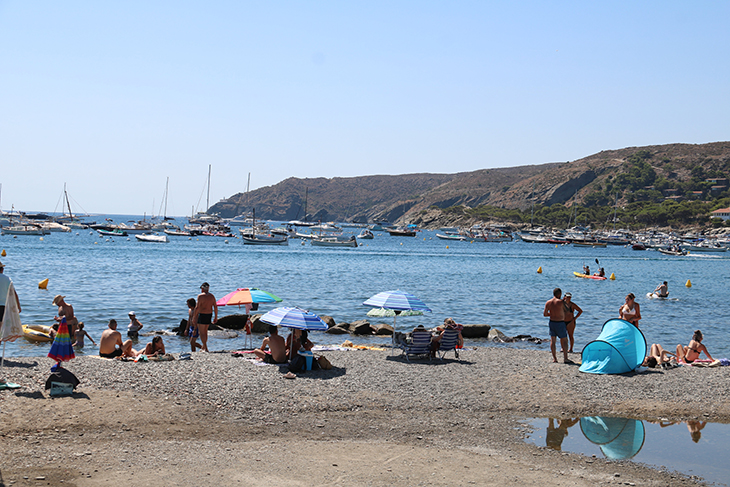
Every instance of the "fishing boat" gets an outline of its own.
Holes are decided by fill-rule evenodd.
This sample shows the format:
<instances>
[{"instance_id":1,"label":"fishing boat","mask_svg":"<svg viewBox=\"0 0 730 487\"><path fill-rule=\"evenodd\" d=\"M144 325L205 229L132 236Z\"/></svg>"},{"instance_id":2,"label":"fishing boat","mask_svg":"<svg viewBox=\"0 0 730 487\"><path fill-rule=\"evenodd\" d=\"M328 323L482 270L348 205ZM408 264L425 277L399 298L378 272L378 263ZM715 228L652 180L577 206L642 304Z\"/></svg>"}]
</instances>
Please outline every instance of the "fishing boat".
<instances>
[{"instance_id":1,"label":"fishing boat","mask_svg":"<svg viewBox=\"0 0 730 487\"><path fill-rule=\"evenodd\" d=\"M4 235L44 235L50 233L39 226L35 225L18 224L8 227L3 227L0 232L0 233Z\"/></svg>"},{"instance_id":2,"label":"fishing boat","mask_svg":"<svg viewBox=\"0 0 730 487\"><path fill-rule=\"evenodd\" d=\"M163 232L168 235L173 236L185 236L189 237L191 236L191 232L183 230L177 229L178 230L172 229L164 229Z\"/></svg>"},{"instance_id":3,"label":"fishing boat","mask_svg":"<svg viewBox=\"0 0 730 487\"><path fill-rule=\"evenodd\" d=\"M348 237L326 236L318 236L310 240L312 245L312 246L331 247L358 247L357 241L355 235Z\"/></svg>"},{"instance_id":4,"label":"fishing boat","mask_svg":"<svg viewBox=\"0 0 730 487\"><path fill-rule=\"evenodd\" d=\"M261 234L257 234L252 236L246 236L242 235L240 237L244 244L251 245L288 245L288 237L284 236L265 235Z\"/></svg>"},{"instance_id":5,"label":"fishing boat","mask_svg":"<svg viewBox=\"0 0 730 487\"><path fill-rule=\"evenodd\" d=\"M160 243L165 243L169 242L167 235L147 234L138 234L134 237L139 241L143 242Z\"/></svg>"},{"instance_id":6,"label":"fishing boat","mask_svg":"<svg viewBox=\"0 0 730 487\"><path fill-rule=\"evenodd\" d=\"M600 276L583 274L578 272L573 272L573 273L576 277L589 279L600 280L605 280L608 279L604 276Z\"/></svg>"},{"instance_id":7,"label":"fishing boat","mask_svg":"<svg viewBox=\"0 0 730 487\"><path fill-rule=\"evenodd\" d=\"M413 230L408 229L400 227L396 228L385 229L391 236L406 237L415 237L417 232Z\"/></svg>"}]
</instances>

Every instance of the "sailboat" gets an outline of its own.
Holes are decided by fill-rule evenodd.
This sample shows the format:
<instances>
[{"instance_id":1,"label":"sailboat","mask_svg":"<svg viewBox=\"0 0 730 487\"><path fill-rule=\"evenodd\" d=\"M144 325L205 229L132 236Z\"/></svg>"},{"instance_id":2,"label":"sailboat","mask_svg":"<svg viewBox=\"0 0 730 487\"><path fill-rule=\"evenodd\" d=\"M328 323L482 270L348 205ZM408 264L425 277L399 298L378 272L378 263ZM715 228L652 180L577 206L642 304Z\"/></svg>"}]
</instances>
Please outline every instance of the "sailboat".
<instances>
[{"instance_id":1,"label":"sailboat","mask_svg":"<svg viewBox=\"0 0 730 487\"><path fill-rule=\"evenodd\" d=\"M297 226L311 227L315 225L315 222L310 222L306 221L307 218L308 188L305 188L304 212L304 221L298 220L293 220L287 223L290 225Z\"/></svg>"},{"instance_id":2,"label":"sailboat","mask_svg":"<svg viewBox=\"0 0 730 487\"><path fill-rule=\"evenodd\" d=\"M252 232L244 234L244 229L241 229L241 237L243 244L252 245L288 245L288 236L275 235L269 234L256 234L255 215L255 208L252 212Z\"/></svg>"}]
</instances>

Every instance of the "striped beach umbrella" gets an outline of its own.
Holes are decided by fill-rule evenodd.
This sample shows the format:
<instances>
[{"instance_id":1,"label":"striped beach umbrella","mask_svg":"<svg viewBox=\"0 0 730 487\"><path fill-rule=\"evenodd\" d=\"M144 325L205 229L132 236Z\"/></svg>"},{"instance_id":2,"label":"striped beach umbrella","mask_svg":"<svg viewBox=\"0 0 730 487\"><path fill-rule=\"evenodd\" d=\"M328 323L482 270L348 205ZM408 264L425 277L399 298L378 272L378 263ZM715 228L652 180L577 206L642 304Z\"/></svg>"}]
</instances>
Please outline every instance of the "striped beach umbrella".
<instances>
[{"instance_id":1,"label":"striped beach umbrella","mask_svg":"<svg viewBox=\"0 0 730 487\"><path fill-rule=\"evenodd\" d=\"M425 305L425 303L415 296L406 292L398 290L381 292L364 301L363 305L394 310L406 311L406 310L431 312L432 310Z\"/></svg>"},{"instance_id":2,"label":"striped beach umbrella","mask_svg":"<svg viewBox=\"0 0 730 487\"><path fill-rule=\"evenodd\" d=\"M260 321L268 324L295 329L311 331L326 331L329 327L319 316L306 310L296 307L280 307L268 312L261 317Z\"/></svg>"},{"instance_id":3,"label":"striped beach umbrella","mask_svg":"<svg viewBox=\"0 0 730 487\"><path fill-rule=\"evenodd\" d=\"M67 325L65 316L61 321L50 350L47 356L58 362L69 361L75 358L75 354L73 348Z\"/></svg>"},{"instance_id":4,"label":"striped beach umbrella","mask_svg":"<svg viewBox=\"0 0 730 487\"><path fill-rule=\"evenodd\" d=\"M236 305L240 306L245 304L281 302L283 299L271 293L255 288L238 288L217 301L218 306Z\"/></svg>"}]
</instances>

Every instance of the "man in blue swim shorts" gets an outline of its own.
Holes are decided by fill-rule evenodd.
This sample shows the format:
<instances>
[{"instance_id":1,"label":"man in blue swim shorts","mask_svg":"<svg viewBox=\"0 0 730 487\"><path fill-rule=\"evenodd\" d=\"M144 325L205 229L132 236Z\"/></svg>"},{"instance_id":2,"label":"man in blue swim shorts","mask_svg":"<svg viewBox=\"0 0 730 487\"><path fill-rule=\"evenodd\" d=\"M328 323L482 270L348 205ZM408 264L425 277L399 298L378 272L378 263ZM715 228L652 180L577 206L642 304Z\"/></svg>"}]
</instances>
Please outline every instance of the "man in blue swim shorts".
<instances>
[{"instance_id":1,"label":"man in blue swim shorts","mask_svg":"<svg viewBox=\"0 0 730 487\"><path fill-rule=\"evenodd\" d=\"M553 292L553 297L545 303L544 316L550 318L549 323L551 350L553 358L553 362L557 364L556 345L556 337L560 339L565 364L574 364L568 357L568 336L562 299L561 301L562 292L560 288L555 288Z\"/></svg>"}]
</instances>

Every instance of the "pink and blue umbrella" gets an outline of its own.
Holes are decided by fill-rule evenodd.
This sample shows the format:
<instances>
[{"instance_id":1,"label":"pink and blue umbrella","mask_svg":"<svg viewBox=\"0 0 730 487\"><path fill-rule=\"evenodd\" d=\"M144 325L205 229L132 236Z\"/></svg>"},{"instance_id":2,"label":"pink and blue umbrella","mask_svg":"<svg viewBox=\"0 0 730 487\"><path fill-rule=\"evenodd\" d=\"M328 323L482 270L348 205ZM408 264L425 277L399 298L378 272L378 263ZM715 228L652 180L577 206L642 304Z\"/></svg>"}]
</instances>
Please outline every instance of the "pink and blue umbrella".
<instances>
[{"instance_id":1,"label":"pink and blue umbrella","mask_svg":"<svg viewBox=\"0 0 730 487\"><path fill-rule=\"evenodd\" d=\"M238 288L217 301L217 306L236 305L241 305L257 303L270 303L282 301L282 298L265 291L255 288Z\"/></svg>"},{"instance_id":2,"label":"pink and blue umbrella","mask_svg":"<svg viewBox=\"0 0 730 487\"><path fill-rule=\"evenodd\" d=\"M67 325L65 316L61 321L50 350L47 356L58 362L69 361L75 358L75 354L73 348Z\"/></svg>"}]
</instances>

